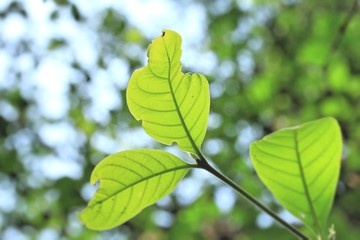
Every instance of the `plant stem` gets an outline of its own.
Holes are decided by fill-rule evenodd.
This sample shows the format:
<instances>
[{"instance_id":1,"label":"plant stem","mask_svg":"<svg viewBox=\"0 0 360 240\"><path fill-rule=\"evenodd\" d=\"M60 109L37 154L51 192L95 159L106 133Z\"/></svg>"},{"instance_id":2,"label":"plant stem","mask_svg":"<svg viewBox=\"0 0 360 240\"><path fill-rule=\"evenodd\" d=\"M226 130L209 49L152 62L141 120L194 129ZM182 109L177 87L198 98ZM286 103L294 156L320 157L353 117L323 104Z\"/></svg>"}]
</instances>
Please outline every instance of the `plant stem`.
<instances>
[{"instance_id":1,"label":"plant stem","mask_svg":"<svg viewBox=\"0 0 360 240\"><path fill-rule=\"evenodd\" d=\"M294 235L300 239L306 240L310 239L302 233L297 229L295 227L288 223L277 215L271 210L261 203L255 198L250 194L243 189L233 181L211 166L204 157L203 155L199 155L200 159L197 160L197 163L198 167L203 169L209 172L224 182L236 191L248 201L260 209L268 214L284 227Z\"/></svg>"}]
</instances>

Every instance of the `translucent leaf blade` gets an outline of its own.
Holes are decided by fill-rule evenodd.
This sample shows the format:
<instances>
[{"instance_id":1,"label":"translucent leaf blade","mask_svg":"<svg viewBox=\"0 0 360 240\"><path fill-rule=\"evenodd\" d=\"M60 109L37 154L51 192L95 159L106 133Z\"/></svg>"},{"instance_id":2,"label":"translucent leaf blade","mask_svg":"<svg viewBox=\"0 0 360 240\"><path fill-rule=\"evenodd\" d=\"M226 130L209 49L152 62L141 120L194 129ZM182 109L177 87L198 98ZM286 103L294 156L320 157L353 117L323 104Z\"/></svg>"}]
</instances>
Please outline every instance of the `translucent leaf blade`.
<instances>
[{"instance_id":1,"label":"translucent leaf blade","mask_svg":"<svg viewBox=\"0 0 360 240\"><path fill-rule=\"evenodd\" d=\"M158 150L130 150L111 155L100 162L95 168L91 176L91 183L94 184L100 180L100 186L86 208L79 214L81 221L89 228L95 230L106 230L120 225L133 217L146 207L156 202L171 192L187 172L190 166L186 163L172 154Z\"/></svg>"},{"instance_id":2,"label":"translucent leaf blade","mask_svg":"<svg viewBox=\"0 0 360 240\"><path fill-rule=\"evenodd\" d=\"M322 234L326 229L327 219L332 205L340 170L340 162L342 147L341 132L338 124L336 120L332 118L323 118L323 119L312 121L296 127L284 129L273 133L256 142L252 143L250 147L250 155L256 171L263 182L286 209L301 220L317 234Z\"/></svg>"},{"instance_id":3,"label":"translucent leaf blade","mask_svg":"<svg viewBox=\"0 0 360 240\"><path fill-rule=\"evenodd\" d=\"M144 68L136 70L131 77L128 85L126 97L129 109L133 116L138 120L142 120L142 124L146 132L156 140L162 143L169 145L176 142L180 149L197 154L196 149L200 149L202 143L206 132L210 103L210 98L208 82L204 76L200 74L184 74L181 70L182 65L180 61L181 53L181 37L176 32L165 30L162 36L156 39L149 45L148 52L149 62Z\"/></svg>"}]
</instances>

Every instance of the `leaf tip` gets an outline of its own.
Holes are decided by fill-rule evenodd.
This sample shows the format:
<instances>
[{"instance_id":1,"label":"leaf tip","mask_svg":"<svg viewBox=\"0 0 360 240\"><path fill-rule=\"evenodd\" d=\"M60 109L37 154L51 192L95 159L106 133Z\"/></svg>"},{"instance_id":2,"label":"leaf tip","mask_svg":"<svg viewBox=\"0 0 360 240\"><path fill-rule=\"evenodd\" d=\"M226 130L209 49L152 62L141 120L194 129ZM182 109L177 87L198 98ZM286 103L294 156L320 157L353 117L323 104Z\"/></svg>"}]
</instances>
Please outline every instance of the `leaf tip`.
<instances>
[{"instance_id":1,"label":"leaf tip","mask_svg":"<svg viewBox=\"0 0 360 240\"><path fill-rule=\"evenodd\" d=\"M260 140L254 140L254 141L250 143L249 148L250 149L254 147Z\"/></svg>"},{"instance_id":2,"label":"leaf tip","mask_svg":"<svg viewBox=\"0 0 360 240\"><path fill-rule=\"evenodd\" d=\"M180 39L181 41L181 37L180 34L175 31L166 29L164 29L163 28L161 37L175 37L175 39ZM169 35L171 36L168 36Z\"/></svg>"},{"instance_id":3,"label":"leaf tip","mask_svg":"<svg viewBox=\"0 0 360 240\"><path fill-rule=\"evenodd\" d=\"M91 220L85 216L84 217L84 212L88 209L86 208L81 211L82 212L78 212L77 211L76 216L84 226L88 229L96 231L106 230L107 229L103 229L100 227L95 227L95 225L91 224Z\"/></svg>"},{"instance_id":4,"label":"leaf tip","mask_svg":"<svg viewBox=\"0 0 360 240\"><path fill-rule=\"evenodd\" d=\"M338 123L336 122L338 122L336 118L331 116L326 116L328 117L325 117L319 120L324 120L334 122Z\"/></svg>"},{"instance_id":5,"label":"leaf tip","mask_svg":"<svg viewBox=\"0 0 360 240\"><path fill-rule=\"evenodd\" d=\"M252 142L251 143L249 147L249 152L250 158L253 158L254 156L254 150L253 150L255 147L257 143L258 145L259 140L256 140Z\"/></svg>"},{"instance_id":6,"label":"leaf tip","mask_svg":"<svg viewBox=\"0 0 360 240\"><path fill-rule=\"evenodd\" d=\"M77 212L75 213L77 218L81 221L80 222L88 228L89 228L87 222L84 217L83 214L83 213L86 209L86 208L81 211L82 212Z\"/></svg>"}]
</instances>

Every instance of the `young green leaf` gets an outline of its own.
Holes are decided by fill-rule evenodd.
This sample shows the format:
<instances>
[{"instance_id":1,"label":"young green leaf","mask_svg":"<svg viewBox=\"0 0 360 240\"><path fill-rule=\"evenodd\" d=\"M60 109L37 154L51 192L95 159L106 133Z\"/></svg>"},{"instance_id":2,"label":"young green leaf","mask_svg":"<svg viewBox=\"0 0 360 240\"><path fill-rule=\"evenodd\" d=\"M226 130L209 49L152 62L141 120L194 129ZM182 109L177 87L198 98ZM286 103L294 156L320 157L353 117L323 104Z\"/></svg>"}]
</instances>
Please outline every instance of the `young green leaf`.
<instances>
[{"instance_id":1,"label":"young green leaf","mask_svg":"<svg viewBox=\"0 0 360 240\"><path fill-rule=\"evenodd\" d=\"M206 78L201 74L184 74L181 70L182 66L180 62L181 52L181 36L175 32L169 30L165 30L161 37L156 38L149 46L148 51L148 63L144 68L136 70L131 77L128 85L126 98L130 111L137 120L142 120L142 125L147 133L159 142L169 145L176 141L180 149L197 154L203 141L206 132L210 103L209 87Z\"/></svg>"},{"instance_id":2,"label":"young green leaf","mask_svg":"<svg viewBox=\"0 0 360 240\"><path fill-rule=\"evenodd\" d=\"M79 215L82 222L89 228L95 230L106 230L118 226L133 217L146 207L154 203L168 194L175 188L177 184L184 176L191 166L172 154L158 150L130 150L117 153L109 156L101 161L95 168L91 176L91 183L94 184L100 180L100 185L94 196L87 206Z\"/></svg>"},{"instance_id":3,"label":"young green leaf","mask_svg":"<svg viewBox=\"0 0 360 240\"><path fill-rule=\"evenodd\" d=\"M339 175L342 146L341 134L339 126L335 119L329 117L303 124L298 126L277 131L250 145L250 155L256 171L263 182L286 209L300 219L312 230L318 235L323 236L326 227L328 215L331 208Z\"/></svg>"}]
</instances>

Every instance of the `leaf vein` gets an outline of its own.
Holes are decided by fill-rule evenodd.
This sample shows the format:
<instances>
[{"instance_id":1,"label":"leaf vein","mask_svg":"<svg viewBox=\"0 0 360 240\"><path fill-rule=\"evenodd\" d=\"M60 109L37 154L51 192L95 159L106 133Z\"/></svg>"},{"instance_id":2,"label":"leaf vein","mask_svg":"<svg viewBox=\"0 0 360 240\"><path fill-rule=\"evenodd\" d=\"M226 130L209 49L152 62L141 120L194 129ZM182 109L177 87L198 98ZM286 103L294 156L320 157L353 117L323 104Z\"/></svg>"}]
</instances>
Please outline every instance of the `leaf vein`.
<instances>
[{"instance_id":1,"label":"leaf vein","mask_svg":"<svg viewBox=\"0 0 360 240\"><path fill-rule=\"evenodd\" d=\"M266 167L274 170L278 172L280 172L289 176L294 177L300 177L300 175L298 174L287 172L284 170L279 169L272 166L262 161L257 157L255 156L257 158L254 158L258 161L257 162L264 166L266 166Z\"/></svg>"},{"instance_id":2,"label":"leaf vein","mask_svg":"<svg viewBox=\"0 0 360 240\"><path fill-rule=\"evenodd\" d=\"M296 162L290 159L279 156L276 155L269 152L263 150L258 147L256 143L254 146L256 149L258 151L264 154L271 156L275 158L277 158L281 160L293 163L297 163Z\"/></svg>"},{"instance_id":3,"label":"leaf vein","mask_svg":"<svg viewBox=\"0 0 360 240\"><path fill-rule=\"evenodd\" d=\"M177 171L191 168L194 166L187 164L185 165L184 165L168 169L155 173L152 175L150 175L138 180L131 183L126 187L117 191L114 192L113 195L118 194L124 191L129 188L131 188L137 184L148 179L150 179L161 175L172 171ZM111 194L109 197L97 202L93 205L91 206L93 207L106 201L108 201L111 196Z\"/></svg>"}]
</instances>

